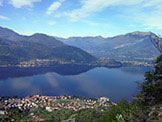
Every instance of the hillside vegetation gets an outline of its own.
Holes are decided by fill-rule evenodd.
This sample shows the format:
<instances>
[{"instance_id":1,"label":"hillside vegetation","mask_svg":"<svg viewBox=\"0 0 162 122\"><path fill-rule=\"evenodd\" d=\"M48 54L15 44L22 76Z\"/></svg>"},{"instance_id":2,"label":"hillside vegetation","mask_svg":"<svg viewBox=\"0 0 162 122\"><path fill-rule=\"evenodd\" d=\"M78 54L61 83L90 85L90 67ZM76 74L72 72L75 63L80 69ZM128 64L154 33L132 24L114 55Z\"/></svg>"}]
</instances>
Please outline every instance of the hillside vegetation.
<instances>
[{"instance_id":1,"label":"hillside vegetation","mask_svg":"<svg viewBox=\"0 0 162 122\"><path fill-rule=\"evenodd\" d=\"M157 50L154 47L151 42L150 37L152 37L156 36L154 33L150 32L143 32L138 31L134 32L121 35L106 38L98 36L96 37L72 37L65 39L59 39L61 40L65 43L69 45L75 46L80 48L86 51L95 56L100 57L108 57L117 60L136 61L140 61L149 62L155 59L159 54Z\"/></svg>"},{"instance_id":2,"label":"hillside vegetation","mask_svg":"<svg viewBox=\"0 0 162 122\"><path fill-rule=\"evenodd\" d=\"M135 101L129 102L126 100L122 100L120 103L116 104L108 101L104 102L93 98L88 98L88 99L81 97L75 97L72 100L70 95L67 100L67 96L60 96L55 97L41 96L38 95L24 98L1 98L0 107L10 107L12 109L7 109L7 115L0 115L0 119L3 121L11 121L9 120L18 121L51 121L56 122L64 120L76 120L76 122L161 122L162 120L162 95L161 97L162 91L162 55L157 58L154 70L146 73L145 76L145 80L142 85L141 90L134 100ZM7 106L11 103L17 105L17 103L27 101L29 102L31 100L30 104L36 105L32 108L28 108L31 106L21 106L20 108L18 105L16 109L11 106ZM51 105L57 108L57 110L51 110L52 107L48 106ZM58 99L54 102L51 102L53 99ZM8 104L4 101L10 102ZM41 107L36 108L37 105ZM71 108L68 108L70 104ZM59 105L59 110L58 108Z\"/></svg>"},{"instance_id":3,"label":"hillside vegetation","mask_svg":"<svg viewBox=\"0 0 162 122\"><path fill-rule=\"evenodd\" d=\"M130 103L125 100L121 101L117 106L113 106L110 110L109 112L108 112L98 120L96 121L103 122L161 122L162 120L162 55L160 55L157 59L155 63L155 68L153 71L147 72L146 72L145 76L145 80L142 85L141 87L141 91L136 97L133 102L130 102Z\"/></svg>"},{"instance_id":4,"label":"hillside vegetation","mask_svg":"<svg viewBox=\"0 0 162 122\"><path fill-rule=\"evenodd\" d=\"M78 63L82 62L86 63L91 62L96 60L98 59L94 57L78 48L72 47L73 46L63 45L55 47L51 47L45 46L41 44L37 43L21 41L22 42L17 42L9 41L4 39L0 39L0 64L18 64L19 62L26 61L34 59L52 59L56 58L62 60L69 61L73 60L77 62Z\"/></svg>"},{"instance_id":5,"label":"hillside vegetation","mask_svg":"<svg viewBox=\"0 0 162 122\"><path fill-rule=\"evenodd\" d=\"M15 66L22 67L43 67L41 66L47 67L59 64L67 64L82 65L91 66L98 67L96 66L115 67L120 67L121 63L114 60L109 59L105 60L95 57L79 48L72 46L67 45L51 36L44 34L37 33L30 36L24 36L17 33L9 29L0 27L0 67L17 67Z\"/></svg>"}]
</instances>

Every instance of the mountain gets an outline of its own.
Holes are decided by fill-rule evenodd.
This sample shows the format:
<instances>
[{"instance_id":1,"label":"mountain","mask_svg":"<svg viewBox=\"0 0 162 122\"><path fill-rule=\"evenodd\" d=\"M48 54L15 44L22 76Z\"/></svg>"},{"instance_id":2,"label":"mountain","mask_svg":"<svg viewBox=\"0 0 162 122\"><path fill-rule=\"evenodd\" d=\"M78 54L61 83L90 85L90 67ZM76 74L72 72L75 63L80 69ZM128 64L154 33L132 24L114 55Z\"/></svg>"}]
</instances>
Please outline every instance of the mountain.
<instances>
[{"instance_id":1,"label":"mountain","mask_svg":"<svg viewBox=\"0 0 162 122\"><path fill-rule=\"evenodd\" d=\"M19 35L19 34L10 29L6 28L0 27L0 38L5 39L16 41L18 41L23 40L26 36Z\"/></svg>"},{"instance_id":2,"label":"mountain","mask_svg":"<svg viewBox=\"0 0 162 122\"><path fill-rule=\"evenodd\" d=\"M63 45L63 42L60 41L51 36L46 35L46 34L37 33L35 34L34 34L30 36L26 39L26 41L35 42L45 45L50 46L56 46Z\"/></svg>"},{"instance_id":3,"label":"mountain","mask_svg":"<svg viewBox=\"0 0 162 122\"><path fill-rule=\"evenodd\" d=\"M37 33L30 36L27 36L21 35L17 33L12 30L6 28L0 27L0 38L9 40L16 41L16 42L19 41L23 41L34 42L49 46L56 46L61 45L64 43L60 41L51 36L45 34Z\"/></svg>"},{"instance_id":4,"label":"mountain","mask_svg":"<svg viewBox=\"0 0 162 122\"><path fill-rule=\"evenodd\" d=\"M61 40L65 43L74 46L78 47L86 51L95 56L100 57L110 58L119 60L138 61L151 61L156 58L159 54L155 47L153 45L150 39L150 36L155 36L155 34L151 32L145 32L135 31L137 32L128 33L124 35L121 35L109 38L97 37L87 37L89 38L83 37L71 37L64 40Z\"/></svg>"},{"instance_id":5,"label":"mountain","mask_svg":"<svg viewBox=\"0 0 162 122\"><path fill-rule=\"evenodd\" d=\"M104 59L97 58L79 48L72 46L67 45L51 36L50 36L43 34L38 33L30 36L23 36L18 34L11 30L5 28L1 28L0 43L0 67L29 67L49 67L49 66L61 64L80 65L95 66L93 67L100 66L107 66L105 67L111 66L109 67L116 66L121 66L121 64L120 63L110 59ZM23 40L18 40L21 38ZM9 35L12 34L12 36Z\"/></svg>"},{"instance_id":6,"label":"mountain","mask_svg":"<svg viewBox=\"0 0 162 122\"><path fill-rule=\"evenodd\" d=\"M94 49L99 45L103 44L107 42L102 36L90 37L91 36L87 37L70 37L66 39L57 37L59 39L65 43L69 45L72 45L80 48L85 50L89 50Z\"/></svg>"},{"instance_id":7,"label":"mountain","mask_svg":"<svg viewBox=\"0 0 162 122\"><path fill-rule=\"evenodd\" d=\"M81 63L82 62L86 63L91 62L97 60L97 58L96 58L82 50L78 48L66 45L63 45L55 47L51 47L40 44L39 43L23 41L17 42L10 41L8 40L0 39L0 63L3 64L9 64L7 63L13 64L17 64L24 61L29 61L35 59L57 59L61 61L69 62L73 60L77 63Z\"/></svg>"}]
</instances>

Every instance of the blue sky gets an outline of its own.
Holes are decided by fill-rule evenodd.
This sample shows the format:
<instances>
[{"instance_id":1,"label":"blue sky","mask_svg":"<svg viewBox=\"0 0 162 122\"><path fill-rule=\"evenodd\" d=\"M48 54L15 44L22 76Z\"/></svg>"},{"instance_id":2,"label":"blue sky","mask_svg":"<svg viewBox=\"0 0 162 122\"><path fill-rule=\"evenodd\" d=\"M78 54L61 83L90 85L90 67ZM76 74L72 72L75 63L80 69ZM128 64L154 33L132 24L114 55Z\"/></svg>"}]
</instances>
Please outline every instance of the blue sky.
<instances>
[{"instance_id":1,"label":"blue sky","mask_svg":"<svg viewBox=\"0 0 162 122\"><path fill-rule=\"evenodd\" d=\"M96 36L100 35L106 37L114 36L120 34L124 34L129 32L138 31L151 31L158 34L162 34L162 0L0 0L0 26L5 27L12 29L17 32L22 34L29 35L39 32L40 33L45 33L50 35L62 37L79 36Z\"/></svg>"}]
</instances>

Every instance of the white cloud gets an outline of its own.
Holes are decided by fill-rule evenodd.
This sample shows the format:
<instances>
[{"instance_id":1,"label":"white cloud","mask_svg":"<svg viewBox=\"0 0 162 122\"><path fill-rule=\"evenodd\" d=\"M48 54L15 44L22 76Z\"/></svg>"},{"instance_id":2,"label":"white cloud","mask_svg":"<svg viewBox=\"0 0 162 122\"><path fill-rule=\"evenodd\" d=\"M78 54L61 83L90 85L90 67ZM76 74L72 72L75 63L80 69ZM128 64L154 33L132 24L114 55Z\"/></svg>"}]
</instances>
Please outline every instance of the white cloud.
<instances>
[{"instance_id":1,"label":"white cloud","mask_svg":"<svg viewBox=\"0 0 162 122\"><path fill-rule=\"evenodd\" d=\"M57 25L56 24L56 22L52 21L47 22L47 24L51 26Z\"/></svg>"},{"instance_id":2,"label":"white cloud","mask_svg":"<svg viewBox=\"0 0 162 122\"><path fill-rule=\"evenodd\" d=\"M60 1L56 1L52 3L49 7L46 12L46 14L50 15L54 13L54 11L56 11L62 4L62 2L66 1L64 0L58 0Z\"/></svg>"},{"instance_id":3,"label":"white cloud","mask_svg":"<svg viewBox=\"0 0 162 122\"><path fill-rule=\"evenodd\" d=\"M15 7L16 8L20 8L24 6L26 6L33 7L33 3L36 2L41 2L41 0L9 0L9 3Z\"/></svg>"},{"instance_id":4,"label":"white cloud","mask_svg":"<svg viewBox=\"0 0 162 122\"><path fill-rule=\"evenodd\" d=\"M150 1L144 0L143 4L142 5L141 9L138 13L137 11L134 13L137 13L137 15L132 17L133 18L143 25L145 29L150 30L154 29L158 30L162 30L162 9L161 4L162 6L162 0L148 0ZM149 12L145 11L142 11L143 7L144 9L148 8L150 10ZM138 18L140 19L137 19Z\"/></svg>"},{"instance_id":5,"label":"white cloud","mask_svg":"<svg viewBox=\"0 0 162 122\"><path fill-rule=\"evenodd\" d=\"M62 13L62 16L60 13L58 17L66 17L70 18L70 21L74 22L78 21L82 18L85 18L92 15L92 14L97 12L101 12L110 7L126 6L125 9L128 8L128 11L123 11L122 14L123 12L122 16L127 16L133 20L135 21L131 21L132 23L135 22L141 23L145 28L150 29L161 29L162 31L162 9L161 4L162 6L162 0L123 0L82 0L81 3L81 7L76 9L74 9L71 11L66 12ZM149 12L144 9L148 9L147 8L150 10Z\"/></svg>"},{"instance_id":6,"label":"white cloud","mask_svg":"<svg viewBox=\"0 0 162 122\"><path fill-rule=\"evenodd\" d=\"M82 7L81 5L81 8L77 9L72 10L74 11L69 12L65 12L64 15L70 17L71 21L77 21L81 18L87 17L88 16L93 13L102 11L107 8L111 6L126 5L132 5L140 3L140 2L144 0L94 0L96 1L92 0L83 0L81 3Z\"/></svg>"},{"instance_id":7,"label":"white cloud","mask_svg":"<svg viewBox=\"0 0 162 122\"><path fill-rule=\"evenodd\" d=\"M9 21L11 19L5 16L0 15L0 20L5 20Z\"/></svg>"},{"instance_id":8,"label":"white cloud","mask_svg":"<svg viewBox=\"0 0 162 122\"><path fill-rule=\"evenodd\" d=\"M61 6L61 3L59 2L54 2L48 9L46 12L46 14L50 15L55 11Z\"/></svg>"}]
</instances>

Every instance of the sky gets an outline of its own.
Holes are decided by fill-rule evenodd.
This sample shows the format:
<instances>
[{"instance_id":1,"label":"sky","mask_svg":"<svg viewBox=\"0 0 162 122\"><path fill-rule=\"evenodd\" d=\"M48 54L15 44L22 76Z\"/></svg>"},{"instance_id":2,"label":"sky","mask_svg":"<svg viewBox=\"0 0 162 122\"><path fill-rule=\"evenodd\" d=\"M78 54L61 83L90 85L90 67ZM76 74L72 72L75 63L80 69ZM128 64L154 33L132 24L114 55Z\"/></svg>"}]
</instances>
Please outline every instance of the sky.
<instances>
[{"instance_id":1,"label":"sky","mask_svg":"<svg viewBox=\"0 0 162 122\"><path fill-rule=\"evenodd\" d=\"M105 37L109 37L130 32L136 31L153 32L162 35L162 0L0 0L0 26L4 27L9 28L21 34L30 35L36 33L44 33L49 35L61 37L82 36L98 36L100 35Z\"/></svg>"}]
</instances>

